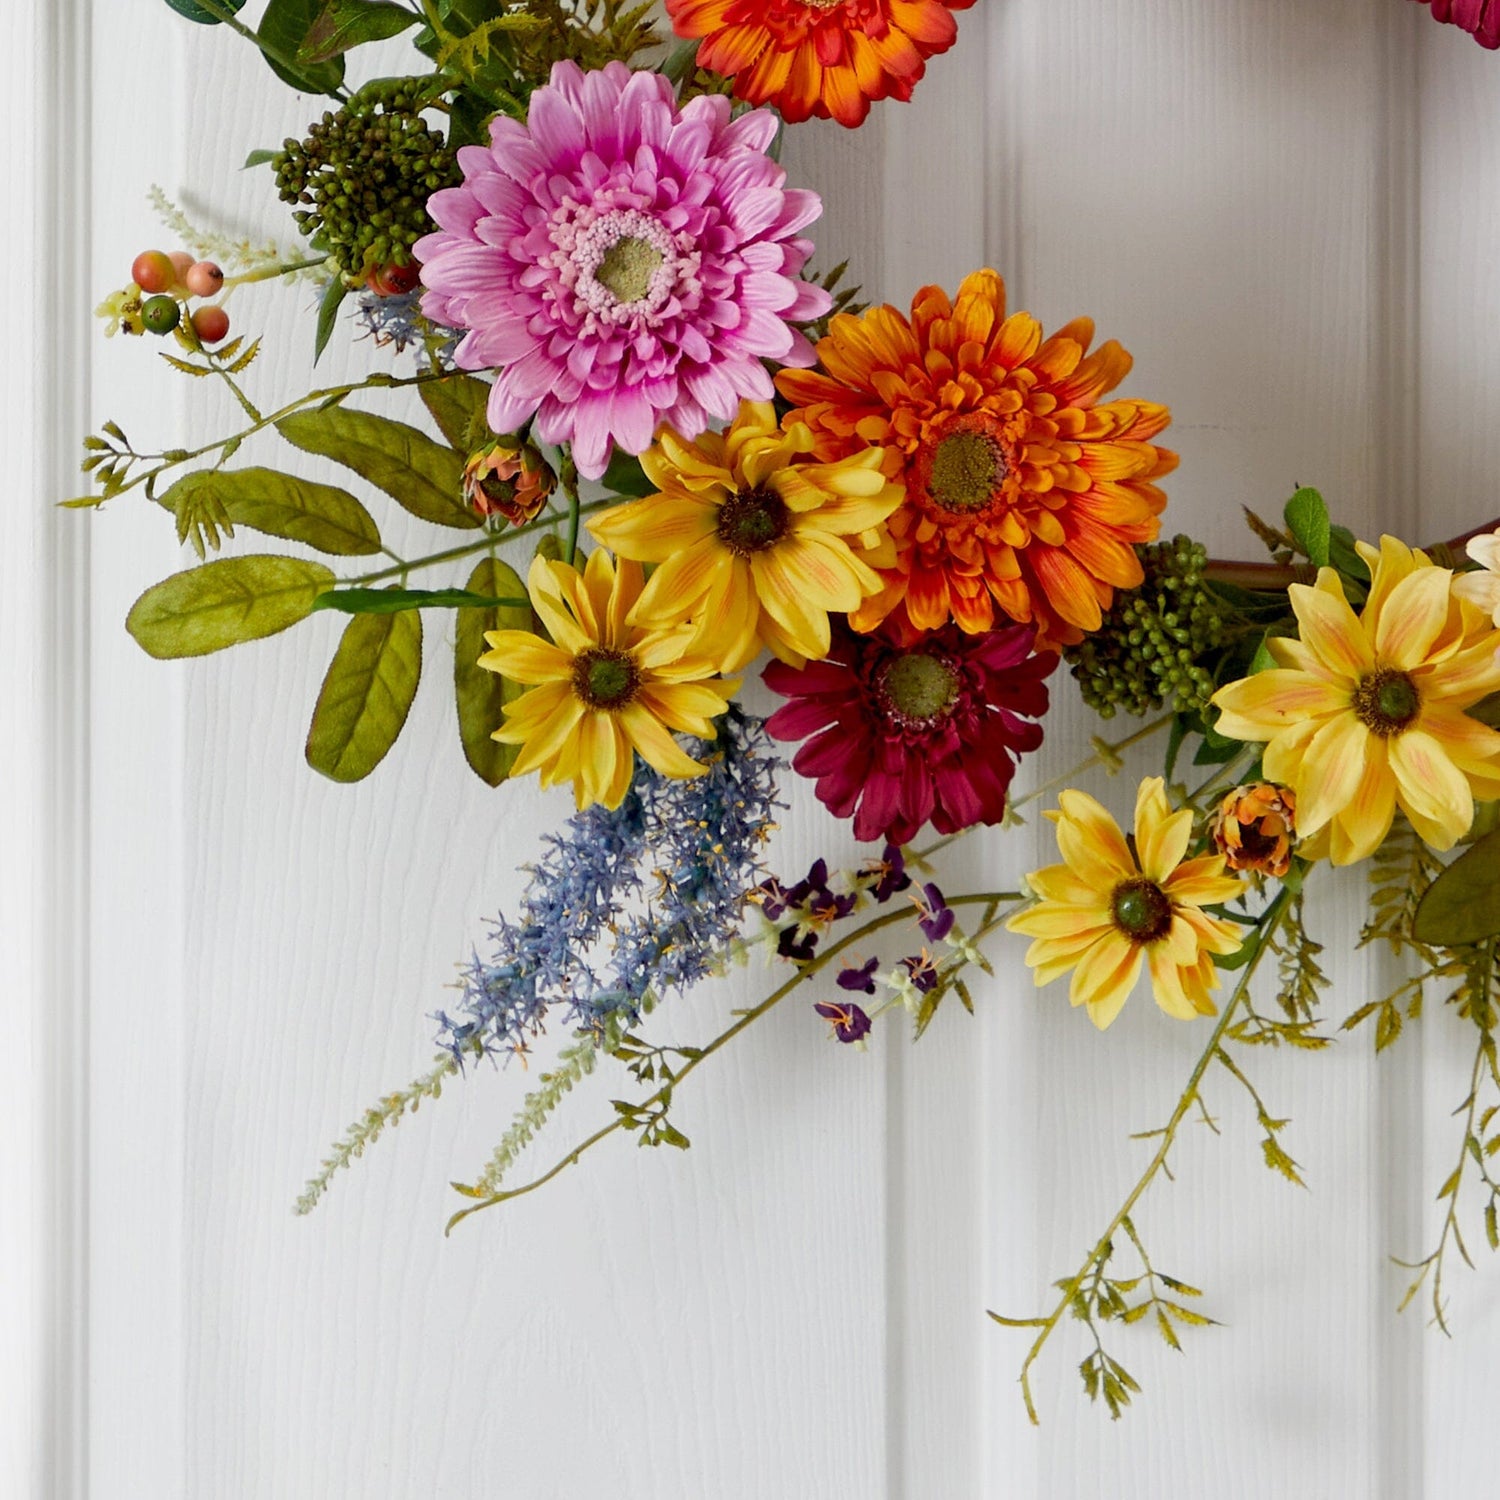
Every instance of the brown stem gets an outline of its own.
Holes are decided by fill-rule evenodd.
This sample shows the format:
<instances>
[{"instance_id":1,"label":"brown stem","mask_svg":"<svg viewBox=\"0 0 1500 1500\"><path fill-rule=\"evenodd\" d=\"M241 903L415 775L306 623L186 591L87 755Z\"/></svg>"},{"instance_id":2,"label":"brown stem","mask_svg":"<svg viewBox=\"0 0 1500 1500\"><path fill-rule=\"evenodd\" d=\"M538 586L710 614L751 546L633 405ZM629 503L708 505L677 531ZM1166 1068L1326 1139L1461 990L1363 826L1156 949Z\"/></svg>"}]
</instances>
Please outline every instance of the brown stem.
<instances>
[{"instance_id":1,"label":"brown stem","mask_svg":"<svg viewBox=\"0 0 1500 1500\"><path fill-rule=\"evenodd\" d=\"M1261 592L1282 590L1294 583L1310 584L1315 582L1317 570L1309 563L1281 564L1210 558L1204 574L1210 580ZM1495 518L1447 540L1427 546L1424 550L1441 566L1452 566L1463 557L1466 543L1472 538L1500 530L1500 518Z\"/></svg>"}]
</instances>

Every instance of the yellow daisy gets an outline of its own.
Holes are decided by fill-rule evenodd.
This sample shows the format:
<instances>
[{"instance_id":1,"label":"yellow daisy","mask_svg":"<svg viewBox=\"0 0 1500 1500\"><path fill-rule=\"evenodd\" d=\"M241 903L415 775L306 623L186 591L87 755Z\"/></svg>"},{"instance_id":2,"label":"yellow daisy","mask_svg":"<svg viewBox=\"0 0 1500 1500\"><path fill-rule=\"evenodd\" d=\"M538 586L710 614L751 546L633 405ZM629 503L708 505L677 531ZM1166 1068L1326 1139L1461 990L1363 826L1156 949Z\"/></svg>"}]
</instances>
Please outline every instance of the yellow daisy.
<instances>
[{"instance_id":1,"label":"yellow daisy","mask_svg":"<svg viewBox=\"0 0 1500 1500\"><path fill-rule=\"evenodd\" d=\"M696 616L704 632L694 649L710 656L727 672L745 666L763 645L794 667L825 657L830 647L829 612L848 614L882 587L876 568L894 563L894 551L883 524L902 501L904 490L880 473L881 450L872 448L835 462L807 461L815 441L802 423L780 431L772 404L745 402L730 429L688 442L668 425L640 461L660 493L612 508L588 523L593 536L621 556L658 565L631 617L643 626L666 627Z\"/></svg>"},{"instance_id":2,"label":"yellow daisy","mask_svg":"<svg viewBox=\"0 0 1500 1500\"><path fill-rule=\"evenodd\" d=\"M1200 908L1238 897L1245 883L1225 873L1225 860L1217 854L1184 861L1195 817L1189 808L1172 813L1160 777L1141 782L1135 811L1135 855L1114 819L1096 799L1072 789L1059 794L1060 809L1046 814L1055 823L1063 862L1030 874L1027 881L1040 900L1007 920L1007 929L1034 938L1025 956L1039 987L1071 970L1070 1002L1087 1006L1090 1019L1102 1030L1114 1020L1137 982L1145 959L1158 1006L1179 1020L1216 1013L1211 993L1219 985L1212 955L1236 953L1242 943L1236 924L1207 914Z\"/></svg>"},{"instance_id":3,"label":"yellow daisy","mask_svg":"<svg viewBox=\"0 0 1500 1500\"><path fill-rule=\"evenodd\" d=\"M1278 666L1225 686L1211 700L1222 711L1216 727L1229 738L1266 742L1262 765L1267 779L1293 787L1303 854L1347 865L1371 855L1385 838L1398 806L1424 840L1438 850L1450 849L1473 823L1475 801L1500 798L1500 735L1464 712L1500 687L1499 636L1484 613L1454 590L1451 570L1436 567L1427 556L1386 535L1379 550L1358 544L1373 574L1370 595L1359 617L1350 607L1334 570L1321 569L1316 586L1293 585L1289 592L1301 639L1272 639L1267 645Z\"/></svg>"},{"instance_id":4,"label":"yellow daisy","mask_svg":"<svg viewBox=\"0 0 1500 1500\"><path fill-rule=\"evenodd\" d=\"M479 658L479 665L532 688L505 707L505 721L492 738L522 747L511 776L538 770L544 787L571 780L579 809L597 802L612 808L620 805L630 784L636 750L656 770L676 779L697 776L704 768L677 745L671 730L708 738L715 734L711 719L722 713L739 683L715 676L715 665L699 654L687 654L693 629L651 630L627 622L644 586L640 564L623 560L617 566L605 551L595 551L581 574L569 565L537 556L527 578L532 606L553 639L549 642L524 630L486 632L489 651Z\"/></svg>"}]
</instances>

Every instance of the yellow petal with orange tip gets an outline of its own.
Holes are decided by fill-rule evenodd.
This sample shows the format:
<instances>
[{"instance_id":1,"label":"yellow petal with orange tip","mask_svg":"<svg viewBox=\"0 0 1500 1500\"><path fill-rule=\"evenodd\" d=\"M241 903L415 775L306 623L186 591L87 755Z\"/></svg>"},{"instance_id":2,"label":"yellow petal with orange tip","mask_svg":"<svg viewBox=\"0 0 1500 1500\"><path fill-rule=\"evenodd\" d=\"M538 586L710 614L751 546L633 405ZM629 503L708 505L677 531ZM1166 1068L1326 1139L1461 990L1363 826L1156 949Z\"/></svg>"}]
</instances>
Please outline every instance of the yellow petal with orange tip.
<instances>
[{"instance_id":1,"label":"yellow petal with orange tip","mask_svg":"<svg viewBox=\"0 0 1500 1500\"><path fill-rule=\"evenodd\" d=\"M1393 822L1396 804L1396 778L1389 765L1386 741L1373 737L1366 749L1365 766L1361 781L1352 798L1332 819L1324 831L1299 840L1299 852L1308 860L1327 856L1335 866L1349 865L1367 857L1383 842Z\"/></svg>"}]
</instances>

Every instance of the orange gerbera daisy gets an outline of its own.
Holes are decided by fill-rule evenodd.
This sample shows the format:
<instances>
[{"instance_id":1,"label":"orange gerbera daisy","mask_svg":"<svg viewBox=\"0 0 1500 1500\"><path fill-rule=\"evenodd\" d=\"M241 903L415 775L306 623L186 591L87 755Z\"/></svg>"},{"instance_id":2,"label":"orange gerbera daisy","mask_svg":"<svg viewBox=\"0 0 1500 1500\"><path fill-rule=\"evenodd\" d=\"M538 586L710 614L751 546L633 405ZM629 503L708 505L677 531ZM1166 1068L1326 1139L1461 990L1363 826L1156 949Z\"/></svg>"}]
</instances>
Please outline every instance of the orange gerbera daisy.
<instances>
[{"instance_id":1,"label":"orange gerbera daisy","mask_svg":"<svg viewBox=\"0 0 1500 1500\"><path fill-rule=\"evenodd\" d=\"M886 473L906 484L907 500L888 523L897 547L897 566L883 574L885 587L850 617L855 630L868 631L901 606L917 631L941 627L950 617L971 634L993 629L997 609L1017 622L1038 624L1038 647L1056 649L1098 628L1116 589L1137 587L1144 577L1132 544L1156 538L1165 498L1155 481L1176 467L1176 455L1151 442L1171 420L1167 407L1137 400L1099 401L1131 370L1131 357L1113 340L1089 354L1093 321L1079 318L1044 340L1037 320L1022 311L1006 317L1004 282L988 268L964 278L955 303L937 286L918 291L909 320L890 305L834 318L818 350L822 371L782 371L777 385L819 441L819 456L830 459L872 445L886 449Z\"/></svg>"},{"instance_id":2,"label":"orange gerbera daisy","mask_svg":"<svg viewBox=\"0 0 1500 1500\"><path fill-rule=\"evenodd\" d=\"M756 104L773 103L792 124L816 115L853 128L864 122L871 101L891 97L906 101L925 70L925 59L948 50L957 36L951 11L970 7L974 0L665 0L677 36L703 40L697 59L701 67L733 78L735 96Z\"/></svg>"}]
</instances>

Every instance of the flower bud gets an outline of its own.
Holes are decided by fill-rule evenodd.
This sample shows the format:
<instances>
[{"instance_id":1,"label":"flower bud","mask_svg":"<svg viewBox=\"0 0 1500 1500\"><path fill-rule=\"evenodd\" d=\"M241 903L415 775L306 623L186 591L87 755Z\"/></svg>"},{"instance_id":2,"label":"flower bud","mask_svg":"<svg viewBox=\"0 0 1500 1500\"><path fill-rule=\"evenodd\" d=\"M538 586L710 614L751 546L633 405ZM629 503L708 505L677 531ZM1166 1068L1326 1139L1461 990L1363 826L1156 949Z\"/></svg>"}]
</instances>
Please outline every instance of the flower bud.
<instances>
[{"instance_id":1,"label":"flower bud","mask_svg":"<svg viewBox=\"0 0 1500 1500\"><path fill-rule=\"evenodd\" d=\"M464 470L464 495L466 503L479 515L486 518L497 515L514 525L521 525L535 517L555 487L556 476L539 451L529 443L513 436L503 436L493 440L470 455Z\"/></svg>"},{"instance_id":2,"label":"flower bud","mask_svg":"<svg viewBox=\"0 0 1500 1500\"><path fill-rule=\"evenodd\" d=\"M1291 788L1267 782L1238 786L1223 799L1212 819L1210 833L1215 846L1231 869L1258 872L1281 879L1289 871L1295 835L1295 797Z\"/></svg>"}]
</instances>

